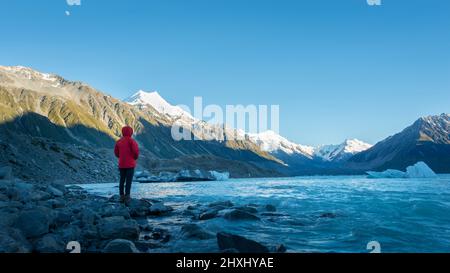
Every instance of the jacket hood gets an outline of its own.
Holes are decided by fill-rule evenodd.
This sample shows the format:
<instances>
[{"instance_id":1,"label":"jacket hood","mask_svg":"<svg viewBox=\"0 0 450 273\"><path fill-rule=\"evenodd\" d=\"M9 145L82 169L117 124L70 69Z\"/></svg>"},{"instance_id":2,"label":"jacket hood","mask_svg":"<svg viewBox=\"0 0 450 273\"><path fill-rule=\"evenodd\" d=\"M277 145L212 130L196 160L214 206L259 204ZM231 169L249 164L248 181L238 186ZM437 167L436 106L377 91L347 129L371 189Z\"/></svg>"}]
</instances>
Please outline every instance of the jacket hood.
<instances>
[{"instance_id":1,"label":"jacket hood","mask_svg":"<svg viewBox=\"0 0 450 273\"><path fill-rule=\"evenodd\" d=\"M122 133L123 137L131 137L133 134L133 130L130 126L126 126L122 128Z\"/></svg>"}]
</instances>

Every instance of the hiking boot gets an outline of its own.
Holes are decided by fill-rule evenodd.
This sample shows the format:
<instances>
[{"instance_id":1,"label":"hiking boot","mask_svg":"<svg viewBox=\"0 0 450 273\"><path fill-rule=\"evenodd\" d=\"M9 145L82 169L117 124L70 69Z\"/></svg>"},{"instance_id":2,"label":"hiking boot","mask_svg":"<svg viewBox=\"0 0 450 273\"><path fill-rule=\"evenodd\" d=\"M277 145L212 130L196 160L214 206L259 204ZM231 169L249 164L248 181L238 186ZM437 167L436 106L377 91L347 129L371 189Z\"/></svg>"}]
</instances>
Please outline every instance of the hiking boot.
<instances>
[{"instance_id":1,"label":"hiking boot","mask_svg":"<svg viewBox=\"0 0 450 273\"><path fill-rule=\"evenodd\" d=\"M128 206L131 201L131 196L129 195L125 195L124 202L127 206Z\"/></svg>"},{"instance_id":2,"label":"hiking boot","mask_svg":"<svg viewBox=\"0 0 450 273\"><path fill-rule=\"evenodd\" d=\"M120 203L124 203L125 201L125 195L121 195L119 201Z\"/></svg>"}]
</instances>

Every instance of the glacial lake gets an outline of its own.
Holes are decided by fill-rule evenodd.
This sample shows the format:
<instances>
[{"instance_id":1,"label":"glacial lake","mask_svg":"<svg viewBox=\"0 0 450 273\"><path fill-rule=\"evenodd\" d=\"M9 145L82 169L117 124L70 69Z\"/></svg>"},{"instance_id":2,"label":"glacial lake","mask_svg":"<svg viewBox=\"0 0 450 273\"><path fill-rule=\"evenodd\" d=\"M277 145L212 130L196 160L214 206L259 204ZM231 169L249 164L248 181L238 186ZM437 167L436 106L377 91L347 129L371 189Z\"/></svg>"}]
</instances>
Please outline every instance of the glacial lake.
<instances>
[{"instance_id":1,"label":"glacial lake","mask_svg":"<svg viewBox=\"0 0 450 273\"><path fill-rule=\"evenodd\" d=\"M152 250L152 252L219 252L216 239L206 240L189 240L181 239L181 226L187 223L195 222L208 231L213 233L224 231L252 239L270 247L281 244L285 245L289 252L343 252L367 253L367 243L374 241L379 242L382 252L450 252L450 175L441 175L436 179L369 179L363 176L334 176L252 179L232 179L227 181L175 183L141 184L134 182L133 187L133 198L161 199L167 205L173 206L175 210L171 216L148 218L150 225L168 230L172 235L172 240L162 248ZM239 206L250 204L262 205L271 204L277 208L276 216L261 216L261 221L230 221L220 217L204 221L192 221L188 216L181 216L188 206L203 205L218 201L229 201ZM82 186L91 193L103 196L110 196L117 193L117 183L112 184L91 184Z\"/></svg>"}]
</instances>

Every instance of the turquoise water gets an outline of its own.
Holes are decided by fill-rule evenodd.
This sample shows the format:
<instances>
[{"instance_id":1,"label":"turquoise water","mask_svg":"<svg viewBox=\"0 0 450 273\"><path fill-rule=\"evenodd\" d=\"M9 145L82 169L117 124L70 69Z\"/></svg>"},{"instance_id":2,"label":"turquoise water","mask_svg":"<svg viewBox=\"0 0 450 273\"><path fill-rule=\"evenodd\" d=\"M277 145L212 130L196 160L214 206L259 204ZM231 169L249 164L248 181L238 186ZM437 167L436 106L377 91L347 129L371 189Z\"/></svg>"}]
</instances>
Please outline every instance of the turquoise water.
<instances>
[{"instance_id":1,"label":"turquoise water","mask_svg":"<svg viewBox=\"0 0 450 273\"><path fill-rule=\"evenodd\" d=\"M216 182L143 184L134 183L133 188L133 197L160 199L175 208L175 212L172 216L161 218L150 218L149 222L156 226L169 230L176 239L182 225L191 221L189 218L180 216L188 205L207 204L216 201L230 200L237 205L254 204L271 204L277 206L277 212L284 215L275 217L262 217L261 221L245 222L231 222L221 218L196 222L210 232L226 231L244 236L270 246L284 244L290 252L369 252L366 245L372 240L380 243L382 252L450 252L450 175L443 175L436 179L370 179L360 176L342 176L251 179L238 179ZM216 240L196 241L173 239L166 247L154 251L159 252L181 251L186 252L218 252ZM115 194L117 190L116 184L98 184L96 185L84 185L90 192L105 196ZM320 217L324 214L332 215L332 217Z\"/></svg>"}]
</instances>

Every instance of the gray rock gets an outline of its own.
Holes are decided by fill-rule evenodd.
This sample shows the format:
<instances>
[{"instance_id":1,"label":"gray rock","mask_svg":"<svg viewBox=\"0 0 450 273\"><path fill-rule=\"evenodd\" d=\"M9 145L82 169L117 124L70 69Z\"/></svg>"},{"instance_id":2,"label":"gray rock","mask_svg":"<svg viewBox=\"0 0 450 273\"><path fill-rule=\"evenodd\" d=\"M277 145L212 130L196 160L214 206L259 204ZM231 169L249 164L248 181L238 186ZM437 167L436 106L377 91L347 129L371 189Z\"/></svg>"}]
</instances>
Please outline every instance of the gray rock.
<instances>
[{"instance_id":1,"label":"gray rock","mask_svg":"<svg viewBox=\"0 0 450 273\"><path fill-rule=\"evenodd\" d=\"M10 228L2 228L0 231L0 253L27 253L31 252L31 246L19 230Z\"/></svg>"},{"instance_id":2,"label":"gray rock","mask_svg":"<svg viewBox=\"0 0 450 273\"><path fill-rule=\"evenodd\" d=\"M64 181L56 181L50 184L53 188L54 188L58 190L64 194L66 194L68 191L64 183Z\"/></svg>"},{"instance_id":3,"label":"gray rock","mask_svg":"<svg viewBox=\"0 0 450 273\"><path fill-rule=\"evenodd\" d=\"M121 216L125 218L126 219L130 219L131 217L131 216L128 209L126 207L120 206L115 209L110 211L110 216Z\"/></svg>"},{"instance_id":4,"label":"gray rock","mask_svg":"<svg viewBox=\"0 0 450 273\"><path fill-rule=\"evenodd\" d=\"M160 248L161 246L162 245L153 242L143 241L137 241L139 242L135 242L135 246L137 247L140 252L144 252L145 253L149 251L151 249Z\"/></svg>"},{"instance_id":5,"label":"gray rock","mask_svg":"<svg viewBox=\"0 0 450 273\"><path fill-rule=\"evenodd\" d=\"M116 195L111 196L108 200L110 202L116 203L120 202L120 196L116 194Z\"/></svg>"},{"instance_id":6,"label":"gray rock","mask_svg":"<svg viewBox=\"0 0 450 273\"><path fill-rule=\"evenodd\" d=\"M65 194L62 191L50 185L47 188L47 192L51 194L52 196L57 197L61 197Z\"/></svg>"},{"instance_id":7,"label":"gray rock","mask_svg":"<svg viewBox=\"0 0 450 273\"><path fill-rule=\"evenodd\" d=\"M49 210L43 207L36 207L36 208L24 211L21 212L17 219L14 226L21 230L25 237L30 238L38 237L45 234L49 232L49 228L51 221L50 213Z\"/></svg>"},{"instance_id":8,"label":"gray rock","mask_svg":"<svg viewBox=\"0 0 450 273\"><path fill-rule=\"evenodd\" d=\"M269 204L264 207L266 211L271 212L276 212L276 207L272 205Z\"/></svg>"},{"instance_id":9,"label":"gray rock","mask_svg":"<svg viewBox=\"0 0 450 273\"><path fill-rule=\"evenodd\" d=\"M235 205L230 201L217 201L219 202L214 202L209 204L208 206L211 207L221 206L229 208L233 207Z\"/></svg>"},{"instance_id":10,"label":"gray rock","mask_svg":"<svg viewBox=\"0 0 450 273\"><path fill-rule=\"evenodd\" d=\"M99 235L99 232L97 227L95 226L84 226L82 230L82 237L85 239L92 240L94 240L98 239Z\"/></svg>"},{"instance_id":11,"label":"gray rock","mask_svg":"<svg viewBox=\"0 0 450 273\"><path fill-rule=\"evenodd\" d=\"M12 179L12 168L9 166L3 166L5 167L0 167L0 180L8 180Z\"/></svg>"},{"instance_id":12,"label":"gray rock","mask_svg":"<svg viewBox=\"0 0 450 273\"><path fill-rule=\"evenodd\" d=\"M13 187L20 190L25 190L30 191L34 189L34 185L32 184L20 181L16 181L13 183Z\"/></svg>"},{"instance_id":13,"label":"gray rock","mask_svg":"<svg viewBox=\"0 0 450 273\"><path fill-rule=\"evenodd\" d=\"M115 239L107 244L106 246L103 250L104 253L140 253L140 252L136 247L134 243L128 240L120 239Z\"/></svg>"},{"instance_id":14,"label":"gray rock","mask_svg":"<svg viewBox=\"0 0 450 273\"><path fill-rule=\"evenodd\" d=\"M217 233L217 240L219 248L222 251L230 249L235 249L241 253L268 253L269 249L263 245L255 241L247 239L247 238L240 236L223 232L219 232L221 233Z\"/></svg>"},{"instance_id":15,"label":"gray rock","mask_svg":"<svg viewBox=\"0 0 450 273\"><path fill-rule=\"evenodd\" d=\"M0 232L0 253L16 253L18 250L18 243L11 237L7 234L3 232Z\"/></svg>"},{"instance_id":16,"label":"gray rock","mask_svg":"<svg viewBox=\"0 0 450 273\"><path fill-rule=\"evenodd\" d=\"M61 237L62 242L63 242L66 244L72 241L79 241L82 236L82 231L79 227L71 225L68 226L57 230L54 233Z\"/></svg>"},{"instance_id":17,"label":"gray rock","mask_svg":"<svg viewBox=\"0 0 450 273\"><path fill-rule=\"evenodd\" d=\"M62 208L66 206L66 204L65 200L64 200L60 198L56 199L51 199L46 201L48 207L56 209L57 208Z\"/></svg>"},{"instance_id":18,"label":"gray rock","mask_svg":"<svg viewBox=\"0 0 450 273\"><path fill-rule=\"evenodd\" d=\"M149 215L160 215L173 211L173 208L169 206L167 206L162 203L154 203L149 209Z\"/></svg>"},{"instance_id":19,"label":"gray rock","mask_svg":"<svg viewBox=\"0 0 450 273\"><path fill-rule=\"evenodd\" d=\"M117 216L113 216L115 217L110 217L102 219L98 227L101 238L106 239L122 238L126 239L135 240L139 238L139 234L140 232L138 224L135 220L127 220L123 217Z\"/></svg>"},{"instance_id":20,"label":"gray rock","mask_svg":"<svg viewBox=\"0 0 450 273\"><path fill-rule=\"evenodd\" d=\"M266 213L261 213L261 216L276 217L285 217L289 215L281 213L268 212L264 212Z\"/></svg>"},{"instance_id":21,"label":"gray rock","mask_svg":"<svg viewBox=\"0 0 450 273\"><path fill-rule=\"evenodd\" d=\"M259 220L261 219L257 216L247 212L238 209L234 209L234 210L228 212L224 214L224 218L228 220L234 221L243 220Z\"/></svg>"},{"instance_id":22,"label":"gray rock","mask_svg":"<svg viewBox=\"0 0 450 273\"><path fill-rule=\"evenodd\" d=\"M244 206L242 207L235 207L235 209L243 211L248 213L255 214L259 211L255 208L250 206Z\"/></svg>"},{"instance_id":23,"label":"gray rock","mask_svg":"<svg viewBox=\"0 0 450 273\"><path fill-rule=\"evenodd\" d=\"M80 212L81 216L80 219L83 226L85 226L94 225L100 218L100 216L92 210L88 208L87 208Z\"/></svg>"},{"instance_id":24,"label":"gray rock","mask_svg":"<svg viewBox=\"0 0 450 273\"><path fill-rule=\"evenodd\" d=\"M7 194L11 200L26 203L32 201L32 195L35 189L33 185L26 183L21 182L17 182L13 184L13 186L8 189Z\"/></svg>"},{"instance_id":25,"label":"gray rock","mask_svg":"<svg viewBox=\"0 0 450 273\"><path fill-rule=\"evenodd\" d=\"M273 252L279 253L283 253L287 252L287 248L282 244L279 245L275 247L275 251Z\"/></svg>"},{"instance_id":26,"label":"gray rock","mask_svg":"<svg viewBox=\"0 0 450 273\"><path fill-rule=\"evenodd\" d=\"M182 227L181 231L184 238L192 239L205 240L213 238L214 236L213 234L206 231L202 228L199 226L195 224L187 224Z\"/></svg>"},{"instance_id":27,"label":"gray rock","mask_svg":"<svg viewBox=\"0 0 450 273\"><path fill-rule=\"evenodd\" d=\"M53 196L47 192L46 192L39 190L34 190L30 192L30 197L31 201L43 201L48 200Z\"/></svg>"},{"instance_id":28,"label":"gray rock","mask_svg":"<svg viewBox=\"0 0 450 273\"><path fill-rule=\"evenodd\" d=\"M130 215L133 217L143 217L149 215L150 211L151 203L145 200L141 200L133 199L129 202L128 206Z\"/></svg>"},{"instance_id":29,"label":"gray rock","mask_svg":"<svg viewBox=\"0 0 450 273\"><path fill-rule=\"evenodd\" d=\"M211 210L207 211L199 215L199 220L207 220L212 219L216 217L217 217L219 211L217 210Z\"/></svg>"},{"instance_id":30,"label":"gray rock","mask_svg":"<svg viewBox=\"0 0 450 273\"><path fill-rule=\"evenodd\" d=\"M153 228L150 224L146 223L148 224L143 224L139 225L139 228L143 231L153 231Z\"/></svg>"},{"instance_id":31,"label":"gray rock","mask_svg":"<svg viewBox=\"0 0 450 273\"><path fill-rule=\"evenodd\" d=\"M65 252L65 246L63 242L62 243L62 238L54 234L48 234L43 237L37 240L34 245L34 250L39 253L61 253Z\"/></svg>"},{"instance_id":32,"label":"gray rock","mask_svg":"<svg viewBox=\"0 0 450 273\"><path fill-rule=\"evenodd\" d=\"M79 191L83 191L85 190L81 187L76 185L69 185L65 188L69 191L76 191L74 192Z\"/></svg>"},{"instance_id":33,"label":"gray rock","mask_svg":"<svg viewBox=\"0 0 450 273\"><path fill-rule=\"evenodd\" d=\"M52 214L54 214L53 223L57 226L61 226L70 223L72 219L72 214L66 210L57 210Z\"/></svg>"},{"instance_id":34,"label":"gray rock","mask_svg":"<svg viewBox=\"0 0 450 273\"><path fill-rule=\"evenodd\" d=\"M319 216L319 218L328 218L332 219L337 217L337 215L333 213L329 212L325 213L324 213Z\"/></svg>"}]
</instances>

